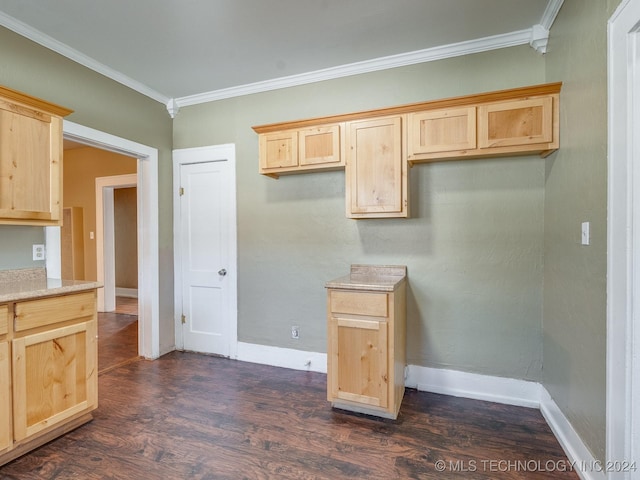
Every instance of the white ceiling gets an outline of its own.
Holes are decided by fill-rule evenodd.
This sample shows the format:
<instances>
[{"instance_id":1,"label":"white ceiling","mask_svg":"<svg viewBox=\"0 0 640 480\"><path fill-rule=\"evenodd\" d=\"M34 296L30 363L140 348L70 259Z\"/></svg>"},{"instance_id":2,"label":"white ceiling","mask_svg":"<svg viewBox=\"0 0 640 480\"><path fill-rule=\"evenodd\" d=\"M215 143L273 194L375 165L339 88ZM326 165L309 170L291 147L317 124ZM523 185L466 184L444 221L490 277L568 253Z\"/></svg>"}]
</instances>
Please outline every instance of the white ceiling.
<instances>
[{"instance_id":1,"label":"white ceiling","mask_svg":"<svg viewBox=\"0 0 640 480\"><path fill-rule=\"evenodd\" d=\"M0 0L0 24L163 103L176 106L308 82L519 44L540 42L544 52L544 39L564 0L93 0Z\"/></svg>"}]
</instances>

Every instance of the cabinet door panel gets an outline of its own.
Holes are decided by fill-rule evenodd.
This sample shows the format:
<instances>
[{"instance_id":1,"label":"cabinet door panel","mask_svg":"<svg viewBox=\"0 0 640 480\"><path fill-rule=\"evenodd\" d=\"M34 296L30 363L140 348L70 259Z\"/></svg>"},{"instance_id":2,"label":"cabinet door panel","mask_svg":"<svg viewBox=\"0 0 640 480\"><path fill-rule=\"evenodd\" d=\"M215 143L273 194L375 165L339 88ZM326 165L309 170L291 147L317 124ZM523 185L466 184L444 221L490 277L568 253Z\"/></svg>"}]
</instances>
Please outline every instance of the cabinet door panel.
<instances>
[{"instance_id":1,"label":"cabinet door panel","mask_svg":"<svg viewBox=\"0 0 640 480\"><path fill-rule=\"evenodd\" d=\"M0 344L0 452L10 446L12 442L11 427L11 419L10 378L10 366L9 345L7 341L2 341Z\"/></svg>"},{"instance_id":2,"label":"cabinet door panel","mask_svg":"<svg viewBox=\"0 0 640 480\"><path fill-rule=\"evenodd\" d=\"M94 320L27 336L13 340L13 371L14 439L19 441L57 424L97 404L96 325Z\"/></svg>"},{"instance_id":3,"label":"cabinet door panel","mask_svg":"<svg viewBox=\"0 0 640 480\"><path fill-rule=\"evenodd\" d=\"M508 101L480 106L478 112L478 142L479 148L487 148L511 146L520 146L543 143L549 143L553 141L553 100L551 96L531 99Z\"/></svg>"},{"instance_id":4,"label":"cabinet door panel","mask_svg":"<svg viewBox=\"0 0 640 480\"><path fill-rule=\"evenodd\" d=\"M476 148L476 107L436 110L411 114L408 115L408 153L410 158L414 155L464 150L471 150Z\"/></svg>"},{"instance_id":5,"label":"cabinet door panel","mask_svg":"<svg viewBox=\"0 0 640 480\"><path fill-rule=\"evenodd\" d=\"M296 130L286 132L278 132L260 135L259 144L260 151L259 155L261 164L261 169L265 170L292 167L298 166L298 139Z\"/></svg>"},{"instance_id":6,"label":"cabinet door panel","mask_svg":"<svg viewBox=\"0 0 640 480\"><path fill-rule=\"evenodd\" d=\"M61 122L58 118L0 101L0 218L23 220L57 221L61 219L60 196L60 187L61 139L62 135Z\"/></svg>"},{"instance_id":7,"label":"cabinet door panel","mask_svg":"<svg viewBox=\"0 0 640 480\"><path fill-rule=\"evenodd\" d=\"M378 407L387 408L388 404L387 340L387 322L371 320L357 319L331 318L332 359L331 366L331 390L333 398L355 402Z\"/></svg>"},{"instance_id":8,"label":"cabinet door panel","mask_svg":"<svg viewBox=\"0 0 640 480\"><path fill-rule=\"evenodd\" d=\"M406 168L403 156L401 123L401 116L366 121L350 122L349 127L348 159L346 167L346 178L347 216L353 218L365 217L406 216Z\"/></svg>"},{"instance_id":9,"label":"cabinet door panel","mask_svg":"<svg viewBox=\"0 0 640 480\"><path fill-rule=\"evenodd\" d=\"M338 125L312 128L299 131L299 160L300 166L324 164L330 164L341 165L340 138L340 129Z\"/></svg>"}]
</instances>

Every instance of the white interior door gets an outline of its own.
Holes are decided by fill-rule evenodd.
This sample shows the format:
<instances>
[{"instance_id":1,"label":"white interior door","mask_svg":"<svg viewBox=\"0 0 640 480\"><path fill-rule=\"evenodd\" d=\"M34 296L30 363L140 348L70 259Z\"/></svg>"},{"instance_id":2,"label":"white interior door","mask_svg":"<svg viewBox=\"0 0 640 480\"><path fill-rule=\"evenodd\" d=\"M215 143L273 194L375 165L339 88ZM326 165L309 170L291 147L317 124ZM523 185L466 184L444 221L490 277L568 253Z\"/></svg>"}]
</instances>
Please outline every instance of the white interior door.
<instances>
[{"instance_id":1,"label":"white interior door","mask_svg":"<svg viewBox=\"0 0 640 480\"><path fill-rule=\"evenodd\" d=\"M235 221L235 163L214 148L174 150L174 158L178 163L179 179L178 192L179 213L178 240L177 245L180 250L178 269L180 278L180 306L176 344L185 350L229 356L235 356L235 346L237 342L236 270L235 247L236 226Z\"/></svg>"}]
</instances>

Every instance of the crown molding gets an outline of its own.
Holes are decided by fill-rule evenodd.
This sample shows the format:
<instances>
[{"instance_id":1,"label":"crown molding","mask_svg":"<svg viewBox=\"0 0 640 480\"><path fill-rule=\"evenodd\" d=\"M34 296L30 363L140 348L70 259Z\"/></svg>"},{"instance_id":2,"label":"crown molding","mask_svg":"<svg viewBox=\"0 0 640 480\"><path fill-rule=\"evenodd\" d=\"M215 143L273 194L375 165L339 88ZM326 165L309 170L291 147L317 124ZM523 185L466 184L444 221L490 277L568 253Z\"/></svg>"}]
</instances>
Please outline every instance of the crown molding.
<instances>
[{"instance_id":1,"label":"crown molding","mask_svg":"<svg viewBox=\"0 0 640 480\"><path fill-rule=\"evenodd\" d=\"M527 29L520 31L442 46L369 60L280 78L192 95L173 99L172 108L195 105L235 97L302 85L322 81L388 69L433 61L519 45L529 44L533 30Z\"/></svg>"},{"instance_id":2,"label":"crown molding","mask_svg":"<svg viewBox=\"0 0 640 480\"><path fill-rule=\"evenodd\" d=\"M540 21L540 25L547 30L550 30L565 0L549 0L549 1Z\"/></svg>"},{"instance_id":3,"label":"crown molding","mask_svg":"<svg viewBox=\"0 0 640 480\"><path fill-rule=\"evenodd\" d=\"M20 21L1 12L0 13L0 24L8 29L41 45L65 57L134 90L165 105L170 99L166 96L131 78L111 68L104 65L74 49L64 44Z\"/></svg>"},{"instance_id":4,"label":"crown molding","mask_svg":"<svg viewBox=\"0 0 640 480\"><path fill-rule=\"evenodd\" d=\"M171 118L175 118L181 107L200 104L230 98L308 84L328 80L428 62L520 45L529 44L540 53L545 53L550 28L565 0L549 0L539 24L524 30L462 42L368 60L315 71L211 91L183 97L171 98L95 60L16 19L0 12L0 25L113 80L165 105Z\"/></svg>"}]
</instances>

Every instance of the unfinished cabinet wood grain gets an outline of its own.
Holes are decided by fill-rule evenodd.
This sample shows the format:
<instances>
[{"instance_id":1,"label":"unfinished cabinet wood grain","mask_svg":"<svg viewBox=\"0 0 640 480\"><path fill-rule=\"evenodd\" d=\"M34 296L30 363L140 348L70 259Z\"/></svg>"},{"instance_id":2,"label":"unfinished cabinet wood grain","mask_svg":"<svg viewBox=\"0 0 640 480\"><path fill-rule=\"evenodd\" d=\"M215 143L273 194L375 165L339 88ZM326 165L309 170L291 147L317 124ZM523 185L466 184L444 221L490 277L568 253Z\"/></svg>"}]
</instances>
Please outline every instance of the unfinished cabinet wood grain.
<instances>
[{"instance_id":1,"label":"unfinished cabinet wood grain","mask_svg":"<svg viewBox=\"0 0 640 480\"><path fill-rule=\"evenodd\" d=\"M0 305L0 453L10 447L12 443L11 404L11 361L8 338L7 340L9 311L8 305Z\"/></svg>"},{"instance_id":2,"label":"unfinished cabinet wood grain","mask_svg":"<svg viewBox=\"0 0 640 480\"><path fill-rule=\"evenodd\" d=\"M342 150L341 131L343 127L339 124L323 125L300 129L295 129L259 134L259 141L260 173L276 178L280 175L337 169L344 166L344 157Z\"/></svg>"},{"instance_id":3,"label":"unfinished cabinet wood grain","mask_svg":"<svg viewBox=\"0 0 640 480\"><path fill-rule=\"evenodd\" d=\"M63 425L71 420L89 412L97 407L97 320L95 290L49 298L17 302L14 307L15 323L15 336L12 341L13 421L13 437L16 443L25 441Z\"/></svg>"},{"instance_id":4,"label":"unfinished cabinet wood grain","mask_svg":"<svg viewBox=\"0 0 640 480\"><path fill-rule=\"evenodd\" d=\"M458 160L539 154L543 158L559 148L559 97L560 83L494 92L440 101L448 108L430 109L407 114L408 160L410 164L448 160ZM462 107L466 102L470 105Z\"/></svg>"},{"instance_id":5,"label":"unfinished cabinet wood grain","mask_svg":"<svg viewBox=\"0 0 640 480\"><path fill-rule=\"evenodd\" d=\"M68 109L28 96L4 87L0 87L0 224L47 225L60 225L62 220L62 117L72 112Z\"/></svg>"},{"instance_id":6,"label":"unfinished cabinet wood grain","mask_svg":"<svg viewBox=\"0 0 640 480\"><path fill-rule=\"evenodd\" d=\"M548 150L558 146L557 122L554 121L554 103L557 104L557 94L538 97L492 103L479 106L478 111L478 143L480 149L494 149L507 147L519 150L530 148L537 148L541 145Z\"/></svg>"},{"instance_id":7,"label":"unfinished cabinet wood grain","mask_svg":"<svg viewBox=\"0 0 640 480\"><path fill-rule=\"evenodd\" d=\"M346 178L346 216L352 218L408 217L407 191L408 186L406 162L403 155L404 151L402 130L403 116L391 116L351 122L347 123L347 158L345 180Z\"/></svg>"},{"instance_id":8,"label":"unfinished cabinet wood grain","mask_svg":"<svg viewBox=\"0 0 640 480\"><path fill-rule=\"evenodd\" d=\"M327 397L334 407L390 418L397 418L404 393L404 371L406 364L406 279L402 277L390 291L365 290L360 287L356 290L342 288L328 288L327 308L328 342Z\"/></svg>"},{"instance_id":9,"label":"unfinished cabinet wood grain","mask_svg":"<svg viewBox=\"0 0 640 480\"><path fill-rule=\"evenodd\" d=\"M440 109L407 114L408 159L416 158L422 155L442 155L457 156L464 155L470 150L476 149L476 106L461 108Z\"/></svg>"}]
</instances>

